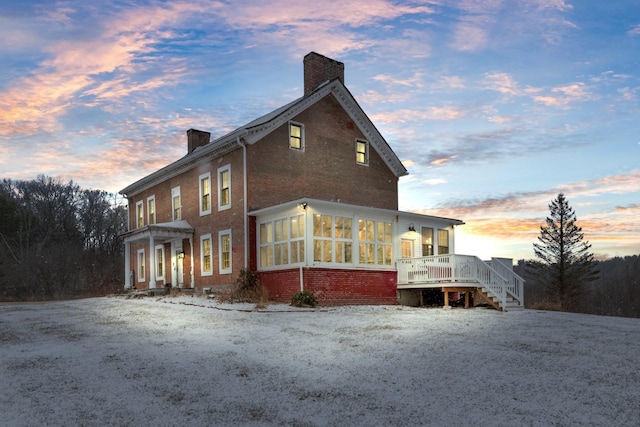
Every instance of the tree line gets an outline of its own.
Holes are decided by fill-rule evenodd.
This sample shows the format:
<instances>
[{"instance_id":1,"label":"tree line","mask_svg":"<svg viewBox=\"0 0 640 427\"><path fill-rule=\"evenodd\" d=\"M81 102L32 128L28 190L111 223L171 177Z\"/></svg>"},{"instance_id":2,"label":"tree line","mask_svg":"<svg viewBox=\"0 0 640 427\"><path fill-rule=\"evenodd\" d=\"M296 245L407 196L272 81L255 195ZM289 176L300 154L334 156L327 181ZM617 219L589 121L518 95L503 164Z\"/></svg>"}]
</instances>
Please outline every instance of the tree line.
<instances>
[{"instance_id":1,"label":"tree line","mask_svg":"<svg viewBox=\"0 0 640 427\"><path fill-rule=\"evenodd\" d=\"M72 181L64 182L60 179L42 175L31 181L4 179L0 182L0 300L13 301L72 298L86 296L106 295L121 290L123 285L123 246L119 236L127 230L127 207L116 202L116 196L101 190L82 189Z\"/></svg>"}]
</instances>

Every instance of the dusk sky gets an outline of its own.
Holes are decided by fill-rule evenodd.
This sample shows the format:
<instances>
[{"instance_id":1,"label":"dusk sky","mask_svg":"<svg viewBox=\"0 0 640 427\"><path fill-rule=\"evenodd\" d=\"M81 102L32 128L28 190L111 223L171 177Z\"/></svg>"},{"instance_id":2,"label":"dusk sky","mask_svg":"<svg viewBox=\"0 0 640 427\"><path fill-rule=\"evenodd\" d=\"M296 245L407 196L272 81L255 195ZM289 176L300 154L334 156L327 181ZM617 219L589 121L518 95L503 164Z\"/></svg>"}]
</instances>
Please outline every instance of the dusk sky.
<instances>
[{"instance_id":1,"label":"dusk sky","mask_svg":"<svg viewBox=\"0 0 640 427\"><path fill-rule=\"evenodd\" d=\"M456 253L531 259L540 227L549 213L548 204L563 191L597 258L640 254L640 10L638 0L473 0L393 1L389 0L175 1L134 0L102 1L0 0L0 178L31 180L40 174L72 180L82 187L116 191L186 154L186 129L209 130L215 138L303 95L302 57L311 50L345 63L345 84L410 172L399 181L399 209L454 218L467 222L458 228Z\"/></svg>"}]
</instances>

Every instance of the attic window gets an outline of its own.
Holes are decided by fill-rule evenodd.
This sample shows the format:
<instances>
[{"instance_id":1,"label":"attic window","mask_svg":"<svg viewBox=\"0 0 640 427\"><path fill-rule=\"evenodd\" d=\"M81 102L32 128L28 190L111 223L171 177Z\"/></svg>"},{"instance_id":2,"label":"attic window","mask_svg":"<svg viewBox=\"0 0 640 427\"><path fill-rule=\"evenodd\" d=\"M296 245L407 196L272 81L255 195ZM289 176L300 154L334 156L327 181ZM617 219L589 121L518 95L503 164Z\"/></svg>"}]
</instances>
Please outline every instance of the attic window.
<instances>
[{"instance_id":1,"label":"attic window","mask_svg":"<svg viewBox=\"0 0 640 427\"><path fill-rule=\"evenodd\" d=\"M368 165L369 158L368 153L368 141L356 140L356 163L363 165Z\"/></svg>"},{"instance_id":2,"label":"attic window","mask_svg":"<svg viewBox=\"0 0 640 427\"><path fill-rule=\"evenodd\" d=\"M295 123L289 123L289 144L291 149L299 150L303 150L304 146L304 140L303 125Z\"/></svg>"}]
</instances>

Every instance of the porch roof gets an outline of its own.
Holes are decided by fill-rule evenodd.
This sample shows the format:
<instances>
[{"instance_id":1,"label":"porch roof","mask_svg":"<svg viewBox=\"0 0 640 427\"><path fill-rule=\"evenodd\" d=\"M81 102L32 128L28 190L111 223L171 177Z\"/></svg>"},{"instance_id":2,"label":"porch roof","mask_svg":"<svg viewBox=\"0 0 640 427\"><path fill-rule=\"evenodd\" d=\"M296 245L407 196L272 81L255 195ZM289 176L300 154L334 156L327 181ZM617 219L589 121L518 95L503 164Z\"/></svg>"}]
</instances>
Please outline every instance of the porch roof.
<instances>
[{"instance_id":1,"label":"porch roof","mask_svg":"<svg viewBox=\"0 0 640 427\"><path fill-rule=\"evenodd\" d=\"M143 227L128 231L122 234L124 243L129 243L137 241L148 241L149 237L153 237L155 241L161 242L181 238L192 238L194 233L193 227L185 220L147 225Z\"/></svg>"},{"instance_id":2,"label":"porch roof","mask_svg":"<svg viewBox=\"0 0 640 427\"><path fill-rule=\"evenodd\" d=\"M270 215L268 214L284 211L297 207L308 206L306 205L318 206L329 209L334 208L344 208L349 209L355 212L376 212L382 214L397 216L405 220L427 220L436 221L458 226L466 224L462 220L402 211L391 210L359 205L354 205L340 202L320 200L309 198L298 199L267 207L248 212L252 216Z\"/></svg>"}]
</instances>

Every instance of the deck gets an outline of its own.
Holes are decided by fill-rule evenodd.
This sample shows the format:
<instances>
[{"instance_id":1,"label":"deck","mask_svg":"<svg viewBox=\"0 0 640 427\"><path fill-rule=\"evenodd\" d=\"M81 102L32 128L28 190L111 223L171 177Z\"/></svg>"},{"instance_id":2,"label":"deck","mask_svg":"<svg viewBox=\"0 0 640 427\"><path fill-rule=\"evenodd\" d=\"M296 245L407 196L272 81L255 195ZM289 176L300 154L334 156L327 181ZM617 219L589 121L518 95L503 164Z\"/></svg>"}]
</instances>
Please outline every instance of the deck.
<instances>
[{"instance_id":1,"label":"deck","mask_svg":"<svg viewBox=\"0 0 640 427\"><path fill-rule=\"evenodd\" d=\"M397 270L398 276L397 289L417 289L442 288L443 292L447 289L458 289L463 292L467 289L477 289L486 298L496 303L496 307L504 310L524 307L523 292L524 280L513 271L510 260L499 258L494 258L490 261L482 261L478 257L465 255L450 254L417 258L401 259L397 261Z\"/></svg>"}]
</instances>

